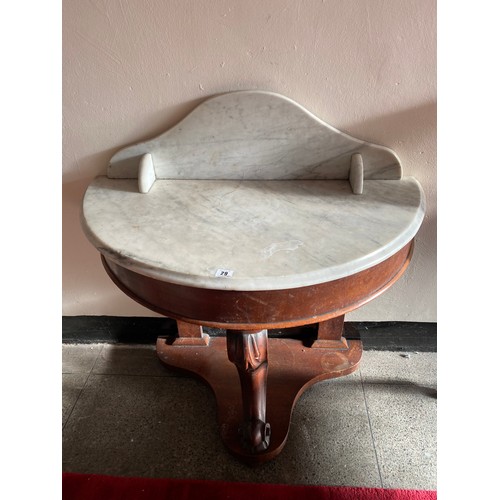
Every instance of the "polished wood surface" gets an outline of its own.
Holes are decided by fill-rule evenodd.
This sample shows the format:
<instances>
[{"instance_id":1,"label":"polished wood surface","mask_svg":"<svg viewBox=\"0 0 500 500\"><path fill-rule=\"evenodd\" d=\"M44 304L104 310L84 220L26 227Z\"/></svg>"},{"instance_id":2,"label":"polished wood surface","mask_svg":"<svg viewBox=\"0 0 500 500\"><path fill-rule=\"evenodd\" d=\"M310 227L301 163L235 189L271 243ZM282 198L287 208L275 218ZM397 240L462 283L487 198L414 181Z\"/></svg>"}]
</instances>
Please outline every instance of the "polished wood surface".
<instances>
[{"instance_id":1,"label":"polished wood surface","mask_svg":"<svg viewBox=\"0 0 500 500\"><path fill-rule=\"evenodd\" d=\"M214 392L217 403L219 428L223 442L234 455L248 464L256 464L272 459L283 449L289 432L290 420L295 403L306 388L319 381L346 375L356 370L362 355L361 341L347 341L343 335L345 314L373 299L393 284L403 273L410 261L413 248L413 240L386 260L370 268L350 276L329 282L291 289L244 292L194 288L161 281L142 275L102 258L105 269L116 285L132 298L147 307L177 320L178 334L175 338L157 338L157 352L160 360L168 367L185 371L198 377L209 385ZM310 324L318 324L316 339L309 346L302 339L280 338L268 339L267 328L290 328ZM226 338L211 338L203 332L203 326L226 328Z\"/></svg>"},{"instance_id":2,"label":"polished wood surface","mask_svg":"<svg viewBox=\"0 0 500 500\"><path fill-rule=\"evenodd\" d=\"M376 297L393 284L403 273L410 261L413 247L413 240L386 260L370 268L350 276L329 282L292 289L243 292L239 291L206 289L183 286L154 279L127 269L112 261L102 257L104 266L110 277L121 290L135 300L150 309L172 318L205 326L230 329L258 329L283 328L321 322L342 315L359 307Z\"/></svg>"},{"instance_id":3,"label":"polished wood surface","mask_svg":"<svg viewBox=\"0 0 500 500\"><path fill-rule=\"evenodd\" d=\"M275 458L282 450L287 440L293 408L303 392L316 382L346 375L356 370L361 359L362 351L361 341L350 340L348 349L340 350L307 348L301 340L293 339L269 338L268 343L268 369L266 389L266 421L270 427L270 445L264 450L256 452L251 450L245 437L240 434L246 420L238 372L228 358L225 339L221 337L210 338L210 346L202 347L198 346L185 348L172 346L168 338L159 338L157 342L157 352L160 359L167 366L194 375L207 384L212 390L216 399L218 428L223 442L231 453L246 464L255 465Z\"/></svg>"},{"instance_id":4,"label":"polished wood surface","mask_svg":"<svg viewBox=\"0 0 500 500\"><path fill-rule=\"evenodd\" d=\"M318 324L318 331L317 338L313 343L311 347L314 348L324 348L347 349L348 345L346 340L343 336L345 314L327 321L323 321Z\"/></svg>"},{"instance_id":5,"label":"polished wood surface","mask_svg":"<svg viewBox=\"0 0 500 500\"><path fill-rule=\"evenodd\" d=\"M178 320L177 323L178 333L178 337L173 341L173 345L183 345L187 346L202 345L208 345L209 341L209 336L203 332L203 329L201 325L197 325L192 323L188 323Z\"/></svg>"},{"instance_id":6,"label":"polished wood surface","mask_svg":"<svg viewBox=\"0 0 500 500\"><path fill-rule=\"evenodd\" d=\"M268 337L267 330L251 331L227 330L227 347L228 359L236 366L240 380L243 418L239 428L240 439L244 447L254 454L264 451L269 447L271 430L270 425L266 420L266 401L268 366Z\"/></svg>"}]
</instances>

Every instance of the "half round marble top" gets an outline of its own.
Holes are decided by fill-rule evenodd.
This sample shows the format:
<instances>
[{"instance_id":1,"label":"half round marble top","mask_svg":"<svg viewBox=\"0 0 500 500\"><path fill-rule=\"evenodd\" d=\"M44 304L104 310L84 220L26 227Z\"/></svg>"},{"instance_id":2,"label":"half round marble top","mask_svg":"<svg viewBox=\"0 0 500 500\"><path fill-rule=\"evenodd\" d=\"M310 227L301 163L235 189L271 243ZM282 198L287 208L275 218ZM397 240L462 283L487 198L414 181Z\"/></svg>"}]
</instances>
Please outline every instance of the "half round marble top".
<instances>
[{"instance_id":1,"label":"half round marble top","mask_svg":"<svg viewBox=\"0 0 500 500\"><path fill-rule=\"evenodd\" d=\"M287 289L321 283L345 277L378 264L398 251L415 236L423 220L425 205L424 194L418 181L410 176L395 180L364 180L363 195L354 196L348 180L303 179L291 180L157 180L146 195L137 191L137 179L114 179L99 175L87 189L83 202L82 225L88 238L105 257L128 269L153 278L183 285L203 288L241 291Z\"/></svg>"}]
</instances>

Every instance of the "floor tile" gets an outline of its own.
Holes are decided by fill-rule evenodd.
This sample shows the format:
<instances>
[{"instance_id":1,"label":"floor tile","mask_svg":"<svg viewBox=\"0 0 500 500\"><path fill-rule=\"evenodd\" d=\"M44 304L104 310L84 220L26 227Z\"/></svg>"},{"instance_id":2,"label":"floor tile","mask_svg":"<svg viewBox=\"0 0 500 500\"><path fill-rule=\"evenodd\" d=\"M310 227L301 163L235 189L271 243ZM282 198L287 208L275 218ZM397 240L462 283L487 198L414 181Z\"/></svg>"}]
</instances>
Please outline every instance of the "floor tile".
<instances>
[{"instance_id":1,"label":"floor tile","mask_svg":"<svg viewBox=\"0 0 500 500\"><path fill-rule=\"evenodd\" d=\"M155 477L209 479L290 484L312 484L434 489L436 485L436 353L410 353L409 359L396 352L370 351L364 353L359 371L346 377L321 382L308 389L299 399L293 412L289 437L284 449L276 459L255 468L245 466L226 451L218 433L214 398L209 388L197 380L171 372L158 361L153 346L109 345L63 346L63 416L63 471Z\"/></svg>"},{"instance_id":2,"label":"floor tile","mask_svg":"<svg viewBox=\"0 0 500 500\"><path fill-rule=\"evenodd\" d=\"M389 351L364 351L359 370L363 381L371 383L406 383L429 388L436 388L437 372L437 354L428 352L423 353L409 352L405 353Z\"/></svg>"},{"instance_id":3,"label":"floor tile","mask_svg":"<svg viewBox=\"0 0 500 500\"><path fill-rule=\"evenodd\" d=\"M62 373L90 373L95 362L99 354L103 347L103 344L62 344Z\"/></svg>"},{"instance_id":4,"label":"floor tile","mask_svg":"<svg viewBox=\"0 0 500 500\"><path fill-rule=\"evenodd\" d=\"M62 374L62 424L64 426L83 388L88 377L89 374L81 373Z\"/></svg>"},{"instance_id":5,"label":"floor tile","mask_svg":"<svg viewBox=\"0 0 500 500\"><path fill-rule=\"evenodd\" d=\"M215 403L211 391L198 381L189 378L157 377L143 377L91 374L63 433L63 468L68 471L156 477L176 477L293 484L380 485L380 481L359 376L355 375L341 379L320 383L306 391L297 404L293 415L289 439L283 452L275 460L253 469L242 464L228 453L221 442L216 424Z\"/></svg>"},{"instance_id":6,"label":"floor tile","mask_svg":"<svg viewBox=\"0 0 500 500\"><path fill-rule=\"evenodd\" d=\"M384 488L436 489L436 406L437 401L435 395L423 392L416 385L408 384L364 384L368 412Z\"/></svg>"},{"instance_id":7,"label":"floor tile","mask_svg":"<svg viewBox=\"0 0 500 500\"><path fill-rule=\"evenodd\" d=\"M174 472L181 476L187 472L193 455L197 457L206 445L205 434L210 435L215 431L215 405L210 391L199 382L189 379L162 377L144 377L117 375L96 375L92 374L76 405L63 433L63 468L68 471L143 476L161 476L172 464Z\"/></svg>"},{"instance_id":8,"label":"floor tile","mask_svg":"<svg viewBox=\"0 0 500 500\"><path fill-rule=\"evenodd\" d=\"M293 456L292 466L296 466L295 475L300 478L301 485L309 483L354 486L361 484L372 487L379 487L381 483L367 415L363 392L358 373L342 378L320 382L306 391L296 405L292 420L289 439L287 443L289 457ZM283 471L291 465L283 462Z\"/></svg>"},{"instance_id":9,"label":"floor tile","mask_svg":"<svg viewBox=\"0 0 500 500\"><path fill-rule=\"evenodd\" d=\"M154 345L132 345L110 344L103 347L98 357L92 372L96 374L135 375L160 376L175 376L176 372L165 367L160 361L156 353L156 349Z\"/></svg>"}]
</instances>

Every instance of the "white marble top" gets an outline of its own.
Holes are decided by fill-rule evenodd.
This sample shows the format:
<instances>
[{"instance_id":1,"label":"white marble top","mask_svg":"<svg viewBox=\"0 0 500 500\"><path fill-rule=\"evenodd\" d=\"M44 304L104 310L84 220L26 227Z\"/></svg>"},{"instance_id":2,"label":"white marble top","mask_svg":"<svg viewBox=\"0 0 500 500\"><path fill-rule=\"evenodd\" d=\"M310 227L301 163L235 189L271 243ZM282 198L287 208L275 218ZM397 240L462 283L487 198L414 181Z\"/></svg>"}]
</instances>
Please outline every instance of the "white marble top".
<instances>
[{"instance_id":1,"label":"white marble top","mask_svg":"<svg viewBox=\"0 0 500 500\"><path fill-rule=\"evenodd\" d=\"M236 290L262 290L294 288L338 279L375 265L398 251L416 234L424 215L424 195L418 182L412 178L403 178L399 158L390 149L353 138L330 126L290 99L274 93L258 91L244 91L220 95L206 100L178 124L156 138L122 149L111 158L106 175L96 178L87 190L83 204L82 225L90 241L108 258L125 267L148 276L180 284L205 288Z\"/></svg>"},{"instance_id":2,"label":"white marble top","mask_svg":"<svg viewBox=\"0 0 500 500\"><path fill-rule=\"evenodd\" d=\"M425 202L420 184L413 178L407 177L400 180L365 180L363 195L353 195L348 180L157 180L148 194L139 194L136 179L111 179L100 175L88 188L83 203L82 224L88 238L102 254L121 265L142 274L175 283L205 288L235 290L257 290L284 289L320 283L343 277L375 265L401 249L416 233L423 219Z\"/></svg>"}]
</instances>

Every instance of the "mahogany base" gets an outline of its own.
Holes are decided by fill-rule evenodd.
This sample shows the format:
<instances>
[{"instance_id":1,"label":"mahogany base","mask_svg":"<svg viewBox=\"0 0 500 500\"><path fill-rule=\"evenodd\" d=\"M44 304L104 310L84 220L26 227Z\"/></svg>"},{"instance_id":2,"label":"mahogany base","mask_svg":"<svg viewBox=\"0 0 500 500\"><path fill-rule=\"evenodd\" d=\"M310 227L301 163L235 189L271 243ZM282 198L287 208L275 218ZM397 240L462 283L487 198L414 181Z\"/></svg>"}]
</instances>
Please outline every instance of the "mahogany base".
<instances>
[{"instance_id":1,"label":"mahogany base","mask_svg":"<svg viewBox=\"0 0 500 500\"><path fill-rule=\"evenodd\" d=\"M268 342L267 407L266 419L271 429L271 436L269 448L259 452L252 451L244 446L239 430L244 419L239 375L234 365L228 358L226 339L221 337L211 338L207 346L177 345L170 340L164 337L157 340L157 353L161 361L168 367L182 370L198 377L210 386L216 398L218 424L222 440L231 453L246 463L254 465L270 460L280 453L287 440L292 412L296 402L305 389L317 382L346 375L356 370L363 354L361 341L349 340L345 349L317 348L305 347L301 340L271 338Z\"/></svg>"},{"instance_id":2,"label":"mahogany base","mask_svg":"<svg viewBox=\"0 0 500 500\"><path fill-rule=\"evenodd\" d=\"M292 289L251 291L207 289L170 283L137 273L112 260L103 259L104 267L115 284L133 299L154 311L175 319L178 325L178 336L174 338L158 338L157 352L160 359L169 367L183 370L199 377L211 387L216 397L218 412L218 422L223 442L233 454L248 464L257 464L271 459L280 453L286 442L293 408L297 400L305 389L318 381L347 375L355 370L361 359L362 346L360 341L346 341L342 334L345 314L359 307L381 294L403 274L411 259L414 242L410 242L388 259L358 273L331 281ZM268 339L267 329L291 328L318 323L317 337L309 348L297 339ZM203 326L223 328L228 332L226 338L209 338L203 331Z\"/></svg>"}]
</instances>

